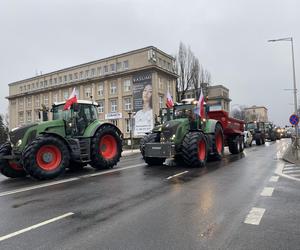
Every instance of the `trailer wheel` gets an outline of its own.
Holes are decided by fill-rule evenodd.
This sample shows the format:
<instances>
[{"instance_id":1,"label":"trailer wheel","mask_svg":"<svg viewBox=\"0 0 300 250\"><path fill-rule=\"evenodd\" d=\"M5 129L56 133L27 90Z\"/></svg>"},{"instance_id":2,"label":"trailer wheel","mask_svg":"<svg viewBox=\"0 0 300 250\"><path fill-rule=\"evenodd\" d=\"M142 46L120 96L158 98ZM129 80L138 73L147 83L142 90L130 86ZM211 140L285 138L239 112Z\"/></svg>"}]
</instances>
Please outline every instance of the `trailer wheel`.
<instances>
[{"instance_id":1,"label":"trailer wheel","mask_svg":"<svg viewBox=\"0 0 300 250\"><path fill-rule=\"evenodd\" d=\"M221 160L223 156L224 152L224 139L223 130L220 124L216 124L214 138L214 146L213 144L214 155L213 157L218 160Z\"/></svg>"},{"instance_id":2,"label":"trailer wheel","mask_svg":"<svg viewBox=\"0 0 300 250\"><path fill-rule=\"evenodd\" d=\"M230 153L232 154L236 154L240 153L240 149L241 145L240 146L239 136L233 136L235 137L231 137L229 140L228 144Z\"/></svg>"},{"instance_id":3,"label":"trailer wheel","mask_svg":"<svg viewBox=\"0 0 300 250\"><path fill-rule=\"evenodd\" d=\"M240 152L243 152L245 147L244 141L244 137L243 136L239 136L240 146Z\"/></svg>"},{"instance_id":4,"label":"trailer wheel","mask_svg":"<svg viewBox=\"0 0 300 250\"><path fill-rule=\"evenodd\" d=\"M182 147L182 154L184 162L188 167L204 167L207 161L208 149L206 136L201 132L189 132L185 137L183 140Z\"/></svg>"},{"instance_id":5,"label":"trailer wheel","mask_svg":"<svg viewBox=\"0 0 300 250\"><path fill-rule=\"evenodd\" d=\"M22 155L24 165L24 169L33 177L40 180L52 179L57 177L63 173L69 164L69 151L67 147L63 141L53 136L49 135L45 135L38 137L30 144L26 147Z\"/></svg>"},{"instance_id":6,"label":"trailer wheel","mask_svg":"<svg viewBox=\"0 0 300 250\"><path fill-rule=\"evenodd\" d=\"M113 168L117 163L120 159L122 151L122 140L117 130L114 126L108 125L102 125L98 130L92 139L92 146L91 153L92 157L91 166L96 169L102 169Z\"/></svg>"},{"instance_id":7,"label":"trailer wheel","mask_svg":"<svg viewBox=\"0 0 300 250\"><path fill-rule=\"evenodd\" d=\"M0 170L3 175L7 177L13 178L17 178L26 176L27 174L21 165L13 161L8 160L4 159L1 159L0 162ZM4 143L0 148L0 156L10 155L11 153L11 147L10 143Z\"/></svg>"}]
</instances>

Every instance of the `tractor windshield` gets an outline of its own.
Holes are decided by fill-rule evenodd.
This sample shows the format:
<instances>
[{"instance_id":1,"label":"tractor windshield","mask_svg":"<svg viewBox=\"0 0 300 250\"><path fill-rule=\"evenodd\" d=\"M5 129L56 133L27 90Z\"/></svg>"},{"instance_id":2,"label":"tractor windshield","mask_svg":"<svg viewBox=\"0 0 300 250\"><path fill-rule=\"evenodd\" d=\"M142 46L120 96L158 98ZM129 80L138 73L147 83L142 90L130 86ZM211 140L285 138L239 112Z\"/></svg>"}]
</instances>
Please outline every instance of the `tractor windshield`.
<instances>
[{"instance_id":1,"label":"tractor windshield","mask_svg":"<svg viewBox=\"0 0 300 250\"><path fill-rule=\"evenodd\" d=\"M176 106L175 113L174 112L174 117L175 119L182 118L189 118L194 115L194 113L195 105L182 105L180 106Z\"/></svg>"},{"instance_id":2,"label":"tractor windshield","mask_svg":"<svg viewBox=\"0 0 300 250\"><path fill-rule=\"evenodd\" d=\"M58 106L53 106L53 120L64 120L69 121L71 119L72 115L72 111L71 109L67 110L63 110L64 106L65 105L60 105Z\"/></svg>"},{"instance_id":3,"label":"tractor windshield","mask_svg":"<svg viewBox=\"0 0 300 250\"><path fill-rule=\"evenodd\" d=\"M246 126L246 130L256 129L257 126L256 123L248 123Z\"/></svg>"}]
</instances>

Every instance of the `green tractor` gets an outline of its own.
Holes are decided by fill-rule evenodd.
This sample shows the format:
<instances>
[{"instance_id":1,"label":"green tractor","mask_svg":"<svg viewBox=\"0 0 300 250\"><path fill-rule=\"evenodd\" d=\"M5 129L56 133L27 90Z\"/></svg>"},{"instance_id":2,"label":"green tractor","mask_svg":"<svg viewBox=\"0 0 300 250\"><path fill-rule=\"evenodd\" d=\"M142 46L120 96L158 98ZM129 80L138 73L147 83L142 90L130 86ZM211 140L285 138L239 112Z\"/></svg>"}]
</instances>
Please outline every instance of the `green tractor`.
<instances>
[{"instance_id":1,"label":"green tractor","mask_svg":"<svg viewBox=\"0 0 300 250\"><path fill-rule=\"evenodd\" d=\"M162 111L163 115L160 115L162 123L154 128L151 133L148 134L141 139L140 146L140 150L145 162L149 165L161 165L168 158L174 158L176 162L185 164L190 167L201 167L205 166L208 157L219 159L221 159L224 151L224 137L222 125L218 120L212 119L202 119L197 115L193 114L197 103L196 101L183 100L183 104L174 105L174 109L167 109Z\"/></svg>"},{"instance_id":2,"label":"green tractor","mask_svg":"<svg viewBox=\"0 0 300 250\"><path fill-rule=\"evenodd\" d=\"M97 108L98 104L92 101L79 101L73 104L69 110L64 110L65 102L55 103L51 109L53 120L30 124L14 129L9 133L10 141L2 145L0 149L0 170L3 175L13 178L26 176L28 174L36 179L42 180L55 178L62 174L66 168L74 170L79 169L89 164L96 169L111 168L116 165L120 159L122 150L122 133L117 127L109 123L101 123L98 119ZM43 117L47 117L44 112Z\"/></svg>"}]
</instances>

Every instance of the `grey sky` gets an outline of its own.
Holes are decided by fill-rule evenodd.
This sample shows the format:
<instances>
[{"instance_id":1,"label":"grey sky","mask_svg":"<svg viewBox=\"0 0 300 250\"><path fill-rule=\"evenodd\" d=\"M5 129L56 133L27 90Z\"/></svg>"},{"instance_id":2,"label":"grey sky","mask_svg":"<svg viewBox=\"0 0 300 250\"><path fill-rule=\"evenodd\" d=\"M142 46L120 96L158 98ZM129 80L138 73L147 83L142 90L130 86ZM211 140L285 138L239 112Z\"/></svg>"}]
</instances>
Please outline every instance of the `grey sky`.
<instances>
[{"instance_id":1,"label":"grey sky","mask_svg":"<svg viewBox=\"0 0 300 250\"><path fill-rule=\"evenodd\" d=\"M299 87L300 81L300 1L252 0L199 0L191 1L153 0L149 1L137 0L102 1L98 0L48 0L0 0L0 29L1 33L0 48L0 81L2 89L0 96L0 113L6 113L8 103L5 98L8 94L8 83L35 76L36 72L48 72L143 47L153 45L170 54L176 54L180 41L189 45L205 67L211 72L213 84L222 84L229 88L232 104L265 105L269 110L269 119L280 125L288 124L288 118L293 110L292 92L282 90L286 88L292 88L292 76L290 42L266 43L270 39L293 36L295 41L296 74Z\"/></svg>"}]
</instances>

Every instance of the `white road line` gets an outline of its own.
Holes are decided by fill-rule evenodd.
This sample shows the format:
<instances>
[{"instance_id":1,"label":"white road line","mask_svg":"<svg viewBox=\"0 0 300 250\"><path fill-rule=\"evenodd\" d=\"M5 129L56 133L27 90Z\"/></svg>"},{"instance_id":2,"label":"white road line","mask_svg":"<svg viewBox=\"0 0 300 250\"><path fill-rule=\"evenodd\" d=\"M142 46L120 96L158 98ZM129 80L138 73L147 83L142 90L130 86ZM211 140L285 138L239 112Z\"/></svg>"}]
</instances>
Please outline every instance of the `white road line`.
<instances>
[{"instance_id":1,"label":"white road line","mask_svg":"<svg viewBox=\"0 0 300 250\"><path fill-rule=\"evenodd\" d=\"M244 221L245 224L259 225L262 218L265 212L265 210L266 209L262 208L253 207L249 213Z\"/></svg>"},{"instance_id":2,"label":"white road line","mask_svg":"<svg viewBox=\"0 0 300 250\"><path fill-rule=\"evenodd\" d=\"M73 212L70 212L62 215L48 220L34 225L20 230L1 237L0 238L0 242L13 237L18 235L29 231L40 227L48 224L59 220L65 218L74 214Z\"/></svg>"},{"instance_id":3,"label":"white road line","mask_svg":"<svg viewBox=\"0 0 300 250\"><path fill-rule=\"evenodd\" d=\"M272 196L272 194L274 190L274 188L270 187L265 187L261 193L260 195L263 196Z\"/></svg>"},{"instance_id":4,"label":"white road line","mask_svg":"<svg viewBox=\"0 0 300 250\"><path fill-rule=\"evenodd\" d=\"M184 174L189 172L190 171L186 171L179 173L168 177L166 178L167 180L171 179L175 177L177 177Z\"/></svg>"},{"instance_id":5,"label":"white road line","mask_svg":"<svg viewBox=\"0 0 300 250\"><path fill-rule=\"evenodd\" d=\"M286 173L300 173L300 170L287 170L283 169L283 172Z\"/></svg>"},{"instance_id":6,"label":"white road line","mask_svg":"<svg viewBox=\"0 0 300 250\"><path fill-rule=\"evenodd\" d=\"M67 179L63 180L55 181L48 183L38 185L22 188L9 191L2 192L0 193L0 197L6 196L19 193L28 191L42 188L70 182L86 178L103 175L111 173L125 170L142 166L146 165L144 164L138 164L134 165L122 168L110 170L105 171L92 174L88 174L77 177Z\"/></svg>"},{"instance_id":7,"label":"white road line","mask_svg":"<svg viewBox=\"0 0 300 250\"><path fill-rule=\"evenodd\" d=\"M272 182L278 182L279 176L272 176L269 181Z\"/></svg>"},{"instance_id":8,"label":"white road line","mask_svg":"<svg viewBox=\"0 0 300 250\"><path fill-rule=\"evenodd\" d=\"M284 167L284 170L294 170L299 171L300 169L300 167Z\"/></svg>"},{"instance_id":9,"label":"white road line","mask_svg":"<svg viewBox=\"0 0 300 250\"><path fill-rule=\"evenodd\" d=\"M284 165L282 164L278 164L276 170L275 169L275 174L279 175L280 176L284 177L288 179L293 179L291 180L298 181L299 183L300 179L284 174L283 171Z\"/></svg>"},{"instance_id":10,"label":"white road line","mask_svg":"<svg viewBox=\"0 0 300 250\"><path fill-rule=\"evenodd\" d=\"M285 164L285 167L288 167L295 166L295 164Z\"/></svg>"}]
</instances>

